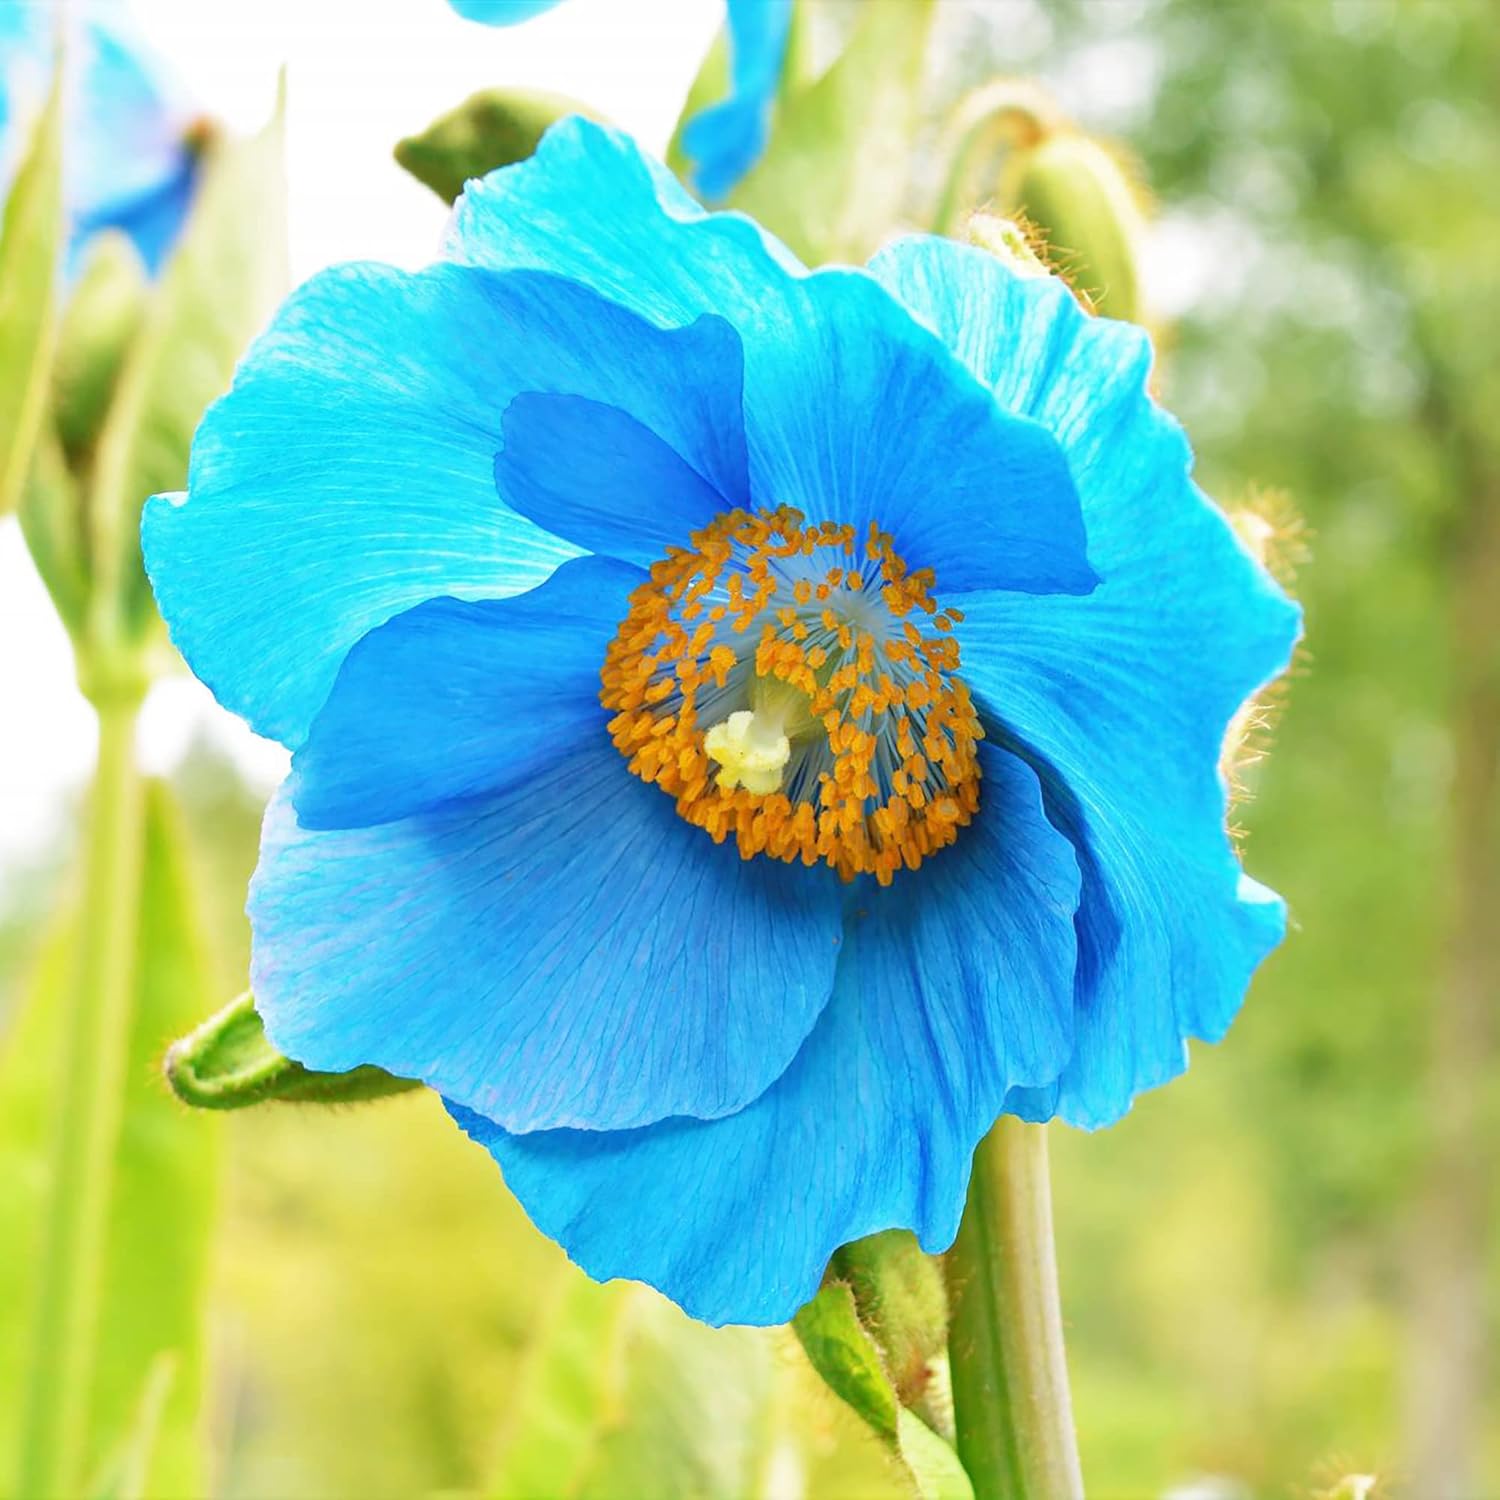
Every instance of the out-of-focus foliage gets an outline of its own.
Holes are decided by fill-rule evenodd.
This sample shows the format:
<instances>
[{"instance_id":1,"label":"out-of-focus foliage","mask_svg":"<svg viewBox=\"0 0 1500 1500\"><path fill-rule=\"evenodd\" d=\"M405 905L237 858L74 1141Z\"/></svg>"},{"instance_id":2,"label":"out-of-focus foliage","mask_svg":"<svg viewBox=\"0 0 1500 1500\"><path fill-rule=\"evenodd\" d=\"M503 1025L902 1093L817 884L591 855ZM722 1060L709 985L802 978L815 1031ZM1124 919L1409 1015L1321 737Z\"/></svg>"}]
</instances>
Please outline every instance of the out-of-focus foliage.
<instances>
[{"instance_id":1,"label":"out-of-focus foliage","mask_svg":"<svg viewBox=\"0 0 1500 1500\"><path fill-rule=\"evenodd\" d=\"M1314 1494L1351 1470L1390 1476L1399 1494L1416 1271L1436 1253L1425 1208L1430 1148L1446 1093L1429 1081L1430 1023L1445 991L1444 943L1464 891L1455 858L1465 811L1452 803L1459 733L1455 640L1493 648L1452 614L1479 489L1496 470L1500 242L1500 38L1484 0L1273 0L1253 6L1177 0L944 0L934 26L941 64L927 81L933 140L952 101L997 74L1041 76L1081 128L1127 146L1156 200L1146 283L1164 333L1163 394L1194 436L1203 483L1229 503L1257 485L1283 489L1306 518L1314 560L1297 581L1308 608L1310 648L1238 816L1253 870L1289 896L1295 925L1224 1046L1197 1049L1191 1073L1099 1136L1052 1131L1063 1294L1085 1470L1095 1497L1156 1495L1205 1475L1234 1498ZM573 1364L541 1329L574 1299L670 1321L637 1292L584 1288L426 1095L344 1112L272 1109L225 1121L230 1167L213 1293L215 1494L226 1497L482 1493L515 1463L525 1413L566 1425L620 1369ZM749 1415L788 1435L773 1462L817 1500L911 1494L874 1436L774 1338L740 1353L763 1400L713 1410L715 1421ZM260 808L220 767L198 759L181 780L228 975L245 973L243 902ZM1 1107L45 1089L45 1065L13 1020L27 934L0 922L0 1016L8 1058L33 1057L30 1081L0 1084ZM1500 1489L1500 1392L1481 1389L1479 1494ZM1469 1049L1489 1111L1472 1151L1482 1169L1500 1098L1492 1058ZM1500 1332L1500 1269L1492 1248L1475 1319L1491 1346ZM33 921L37 894L12 881L9 910ZM215 1122L177 1114L173 1128L193 1142ZM696 1331L711 1362L727 1335Z\"/></svg>"},{"instance_id":2,"label":"out-of-focus foliage","mask_svg":"<svg viewBox=\"0 0 1500 1500\"><path fill-rule=\"evenodd\" d=\"M55 313L55 286L63 229L62 184L62 88L55 81L48 103L36 121L25 156L5 201L0 228L0 518L15 509L43 417Z\"/></svg>"},{"instance_id":3,"label":"out-of-focus foliage","mask_svg":"<svg viewBox=\"0 0 1500 1500\"><path fill-rule=\"evenodd\" d=\"M917 122L917 87L921 77L935 0L886 0L862 8L838 59L812 84L784 89L774 131L765 155L735 190L727 203L770 227L807 261L864 260L895 227L908 190L912 140Z\"/></svg>"},{"instance_id":4,"label":"out-of-focus foliage","mask_svg":"<svg viewBox=\"0 0 1500 1500\"><path fill-rule=\"evenodd\" d=\"M949 89L977 84L993 72L1041 74L1085 129L1121 138L1140 159L1158 214L1147 279L1167 323L1161 389L1194 438L1203 483L1232 503L1254 483L1287 491L1306 520L1313 561L1296 579L1308 613L1309 646L1238 819L1254 871L1289 897L1294 926L1222 1047L1197 1050L1192 1073L1100 1137L1053 1132L1063 1285L1085 1471L1123 1494L1151 1493L1194 1474L1226 1475L1251 1495L1305 1493L1346 1467L1402 1479L1415 1281L1445 1245L1424 1216L1428 1151L1448 1090L1430 1079L1432 1020L1448 986L1442 944L1458 918L1454 842L1470 814L1451 801L1461 712L1454 674L1460 646L1494 652L1500 632L1460 627L1452 616L1471 515L1495 507L1496 371L1493 330L1500 326L1500 33L1489 5L1277 1L1252 7L1177 0L1037 5L1018 3L945 8ZM1472 1494L1500 1487L1500 1397L1491 1371L1472 1433L1487 1446ZM1500 1084L1492 1054L1470 1045L1470 1066L1489 1106L1470 1143L1477 1165L1494 1135ZM1500 1300L1493 1203L1480 1199L1491 1246L1476 1337L1494 1346ZM1478 832L1500 851L1500 828Z\"/></svg>"},{"instance_id":5,"label":"out-of-focus foliage","mask_svg":"<svg viewBox=\"0 0 1500 1500\"><path fill-rule=\"evenodd\" d=\"M100 1348L92 1401L93 1427L102 1437L89 1466L103 1480L120 1480L137 1468L146 1495L199 1493L205 1484L202 1433L206 1376L202 1311L207 1296L210 1232L216 1216L220 1157L218 1127L207 1119L200 1129L185 1129L183 1112L157 1082L163 1043L197 1015L203 994L224 981L208 956L200 926L195 875L178 811L165 785L148 787L136 987L138 997L130 1043L125 1121L110 1212ZM73 933L65 921L40 953L22 1003L0 1042L0 1217L0 1303L9 1309L26 1309L37 1271L37 1233L47 1180L50 1130L57 1097L51 1079L58 1058ZM30 1332L24 1314L0 1319L0 1469L7 1483L15 1468L15 1420L22 1407L17 1386ZM131 1443L142 1415L150 1428L136 1452Z\"/></svg>"},{"instance_id":6,"label":"out-of-focus foliage","mask_svg":"<svg viewBox=\"0 0 1500 1500\"><path fill-rule=\"evenodd\" d=\"M138 512L147 495L185 486L191 437L204 407L228 387L235 362L286 284L282 127L280 108L267 129L249 141L218 139L204 145L197 194L177 247L158 281L149 287L134 252L122 236L102 236L91 245L62 319L49 409L19 512L29 548L64 623L82 649L86 677L95 657L137 652L151 637L155 611L140 561Z\"/></svg>"}]
</instances>

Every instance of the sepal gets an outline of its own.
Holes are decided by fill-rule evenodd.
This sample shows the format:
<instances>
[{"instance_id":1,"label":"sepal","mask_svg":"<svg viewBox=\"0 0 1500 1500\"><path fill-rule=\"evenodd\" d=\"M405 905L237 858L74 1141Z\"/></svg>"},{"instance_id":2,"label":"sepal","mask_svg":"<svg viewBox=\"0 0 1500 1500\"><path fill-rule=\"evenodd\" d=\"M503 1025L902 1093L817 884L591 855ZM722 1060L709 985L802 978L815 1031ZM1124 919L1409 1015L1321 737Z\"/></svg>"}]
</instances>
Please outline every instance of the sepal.
<instances>
[{"instance_id":1,"label":"sepal","mask_svg":"<svg viewBox=\"0 0 1500 1500\"><path fill-rule=\"evenodd\" d=\"M329 1104L364 1102L419 1088L417 1081L399 1078L371 1065L340 1073L324 1073L306 1069L278 1052L267 1038L252 997L247 991L169 1048L164 1061L164 1073L173 1092L185 1104L204 1109L232 1110L272 1101Z\"/></svg>"},{"instance_id":2,"label":"sepal","mask_svg":"<svg viewBox=\"0 0 1500 1500\"><path fill-rule=\"evenodd\" d=\"M910 1231L891 1230L857 1240L835 1252L818 1295L798 1312L792 1325L812 1366L828 1386L864 1420L906 1472L922 1500L968 1500L973 1491L953 1448L953 1418L946 1357L948 1306L943 1275L937 1261L922 1253Z\"/></svg>"},{"instance_id":3,"label":"sepal","mask_svg":"<svg viewBox=\"0 0 1500 1500\"><path fill-rule=\"evenodd\" d=\"M792 1325L811 1364L828 1386L866 1422L905 1473L920 1500L973 1500L973 1488L951 1444L900 1402L875 1341L860 1319L854 1293L847 1282L827 1281L815 1298L799 1311Z\"/></svg>"}]
</instances>

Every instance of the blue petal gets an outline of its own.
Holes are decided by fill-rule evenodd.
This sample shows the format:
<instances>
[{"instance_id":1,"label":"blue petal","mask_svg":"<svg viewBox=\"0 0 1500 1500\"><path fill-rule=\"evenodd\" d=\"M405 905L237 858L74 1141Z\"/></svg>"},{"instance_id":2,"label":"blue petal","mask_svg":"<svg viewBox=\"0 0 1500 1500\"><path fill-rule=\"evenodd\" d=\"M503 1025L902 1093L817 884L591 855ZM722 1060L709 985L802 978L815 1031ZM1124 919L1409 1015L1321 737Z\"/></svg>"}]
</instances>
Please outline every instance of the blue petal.
<instances>
[{"instance_id":1,"label":"blue petal","mask_svg":"<svg viewBox=\"0 0 1500 1500\"><path fill-rule=\"evenodd\" d=\"M157 270L181 228L196 179L197 153L187 145L188 118L141 39L132 32L116 6L88 3L66 11L72 94L69 103L66 196L73 259L89 236L103 228L119 228L131 236L151 272ZM47 4L0 4L0 200L25 144L31 111L40 107L50 82L56 14Z\"/></svg>"},{"instance_id":2,"label":"blue petal","mask_svg":"<svg viewBox=\"0 0 1500 1500\"><path fill-rule=\"evenodd\" d=\"M730 94L724 101L699 113L686 125L682 138L684 152L696 161L695 184L706 197L717 200L726 197L763 154L769 134L772 107L779 85L793 13L792 0L728 0L727 15L730 50Z\"/></svg>"},{"instance_id":3,"label":"blue petal","mask_svg":"<svg viewBox=\"0 0 1500 1500\"><path fill-rule=\"evenodd\" d=\"M725 496L647 428L619 409L583 398L526 393L512 401L504 419L505 446L494 462L497 488L512 508L552 533L589 549L649 567L720 513L745 503L746 493Z\"/></svg>"},{"instance_id":4,"label":"blue petal","mask_svg":"<svg viewBox=\"0 0 1500 1500\"><path fill-rule=\"evenodd\" d=\"M374 626L430 597L499 598L533 587L579 549L544 532L499 502L493 472L506 407L521 390L576 394L612 404L637 417L730 495L746 487L736 365L726 370L726 333L712 319L684 330L662 331L574 283L538 273L503 276L446 265L413 275L378 266L346 266L319 275L293 294L241 364L232 392L209 411L195 437L186 504L150 501L143 520L144 555L162 613L195 673L259 731L294 747L302 741L350 646Z\"/></svg>"},{"instance_id":5,"label":"blue petal","mask_svg":"<svg viewBox=\"0 0 1500 1500\"><path fill-rule=\"evenodd\" d=\"M270 1036L285 1053L314 1068L340 1070L369 1062L422 1081L515 1130L630 1128L678 1114L710 1118L742 1108L783 1073L829 998L839 948L841 885L831 872L743 858L678 817L671 799L633 776L607 737L596 707L532 774L500 791L369 829L318 832L300 828L284 791L268 811L249 907L254 935L251 981Z\"/></svg>"},{"instance_id":6,"label":"blue petal","mask_svg":"<svg viewBox=\"0 0 1500 1500\"><path fill-rule=\"evenodd\" d=\"M1190 480L1191 453L1180 429L1149 396L1150 341L1135 327L1085 316L1058 281L1018 277L994 257L934 239L902 241L878 256L873 268L957 348L1005 406L1047 426L1063 446L1082 498L1091 558L1104 581L1087 599L988 593L964 599L963 670L996 734L1026 754L1041 771L1051 817L1077 844L1085 877L1079 917L1078 1050L1058 1089L1011 1102L1032 1118L1057 1112L1077 1125L1106 1125L1126 1110L1134 1094L1182 1071L1187 1036L1216 1040L1232 1021L1254 968L1283 935L1281 902L1244 877L1224 828L1227 795L1217 766L1227 726L1245 699L1285 668L1299 631L1299 611L1236 540L1228 524Z\"/></svg>"},{"instance_id":7,"label":"blue petal","mask_svg":"<svg viewBox=\"0 0 1500 1500\"><path fill-rule=\"evenodd\" d=\"M673 1120L635 1132L508 1134L482 1114L449 1104L459 1123L494 1155L533 1220L595 1278L626 1277L649 1282L705 1322L773 1324L786 1321L813 1294L832 1251L853 1238L891 1226L912 1226L928 1251L943 1251L957 1232L974 1146L998 1114L1008 1088L1050 1081L1068 1057L1078 874L1071 847L1044 819L1037 779L1020 761L985 747L982 812L958 843L886 889L856 887L833 999L787 1075L740 1114L712 1122Z\"/></svg>"},{"instance_id":8,"label":"blue petal","mask_svg":"<svg viewBox=\"0 0 1500 1500\"><path fill-rule=\"evenodd\" d=\"M496 268L547 265L668 326L714 311L731 323L744 345L744 405L753 497L758 506L793 505L816 521L879 522L912 567L932 567L940 592L992 587L1080 592L1092 587L1077 496L1056 443L1037 425L1003 412L960 362L865 273L840 268L809 274L747 220L735 215L703 215L671 180L622 136L574 118L552 129L531 160L470 185L455 214L448 252L460 261Z\"/></svg>"},{"instance_id":9,"label":"blue petal","mask_svg":"<svg viewBox=\"0 0 1500 1500\"><path fill-rule=\"evenodd\" d=\"M515 598L468 603L446 597L429 601L376 628L352 647L304 745L294 755L291 794L298 822L307 830L350 829L403 819L448 802L476 798L539 774L561 753L586 736L604 735L607 716L599 704L601 663L628 605L628 594L647 577L634 567L605 558L585 557L565 563L541 586Z\"/></svg>"},{"instance_id":10,"label":"blue petal","mask_svg":"<svg viewBox=\"0 0 1500 1500\"><path fill-rule=\"evenodd\" d=\"M453 9L467 19L493 26L508 26L526 21L555 7L561 0L448 0Z\"/></svg>"},{"instance_id":11,"label":"blue petal","mask_svg":"<svg viewBox=\"0 0 1500 1500\"><path fill-rule=\"evenodd\" d=\"M116 198L77 218L70 248L75 256L94 234L107 229L117 229L129 236L151 277L159 273L176 244L192 206L200 173L201 157L197 151L183 149L173 174L154 187L127 199Z\"/></svg>"}]
</instances>

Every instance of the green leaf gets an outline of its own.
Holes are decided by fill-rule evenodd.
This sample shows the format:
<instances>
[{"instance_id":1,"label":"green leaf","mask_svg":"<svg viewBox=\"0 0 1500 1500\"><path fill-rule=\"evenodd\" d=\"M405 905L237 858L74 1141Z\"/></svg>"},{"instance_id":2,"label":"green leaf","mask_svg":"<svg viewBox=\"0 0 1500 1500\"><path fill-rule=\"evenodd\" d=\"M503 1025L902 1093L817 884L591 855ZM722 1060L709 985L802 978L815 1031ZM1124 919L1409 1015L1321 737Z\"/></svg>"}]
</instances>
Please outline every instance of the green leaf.
<instances>
[{"instance_id":1,"label":"green leaf","mask_svg":"<svg viewBox=\"0 0 1500 1500\"><path fill-rule=\"evenodd\" d=\"M918 94L934 0L885 0L861 7L858 23L843 53L820 80L781 99L768 151L730 198L729 206L750 214L781 237L811 265L829 261L862 262L897 225L909 185L910 144L916 125Z\"/></svg>"},{"instance_id":2,"label":"green leaf","mask_svg":"<svg viewBox=\"0 0 1500 1500\"><path fill-rule=\"evenodd\" d=\"M0 517L8 514L18 505L45 410L56 318L56 281L64 234L62 167L63 68L57 65L49 98L35 125L28 150L15 177L0 229Z\"/></svg>"},{"instance_id":3,"label":"green leaf","mask_svg":"<svg viewBox=\"0 0 1500 1500\"><path fill-rule=\"evenodd\" d=\"M163 1065L168 1084L182 1102L200 1109L232 1110L272 1101L308 1103L353 1103L385 1097L421 1086L415 1081L397 1077L371 1065L337 1073L312 1072L281 1054L268 1040L252 997L247 991L169 1048Z\"/></svg>"},{"instance_id":4,"label":"green leaf","mask_svg":"<svg viewBox=\"0 0 1500 1500\"><path fill-rule=\"evenodd\" d=\"M902 1406L876 1344L861 1322L853 1290L846 1282L830 1281L798 1313L792 1325L810 1362L828 1386L868 1424L906 1473L921 1500L972 1500L972 1489L953 1449L915 1414Z\"/></svg>"},{"instance_id":5,"label":"green leaf","mask_svg":"<svg viewBox=\"0 0 1500 1500\"><path fill-rule=\"evenodd\" d=\"M123 1486L144 1459L146 1476L137 1494L205 1494L203 1439L205 1368L202 1318L218 1175L219 1133L213 1121L188 1122L159 1081L157 1066L162 1039L181 1027L214 982L195 912L196 885L170 791L160 783L147 790L135 1005L124 1110L109 1223L101 1325L91 1402L91 1469L112 1453L120 1464L103 1466L106 1480ZM45 1203L57 1057L70 964L71 923L64 923L47 945L0 1056L0 1217L0 1304L9 1310L30 1305L37 1272L37 1230ZM0 1475L14 1473L20 1374L31 1331L24 1316L6 1316L0 1327Z\"/></svg>"},{"instance_id":6,"label":"green leaf","mask_svg":"<svg viewBox=\"0 0 1500 1500\"><path fill-rule=\"evenodd\" d=\"M218 137L205 145L196 197L181 238L151 298L139 332L128 353L99 436L87 506L91 533L96 650L139 644L156 614L139 560L139 512L152 494L185 486L191 437L206 406L227 389L237 360L286 287L283 98L271 122L258 136L241 142Z\"/></svg>"},{"instance_id":7,"label":"green leaf","mask_svg":"<svg viewBox=\"0 0 1500 1500\"><path fill-rule=\"evenodd\" d=\"M599 1287L570 1267L561 1269L551 1306L538 1325L532 1350L520 1373L500 1459L487 1491L490 1500L527 1500L542 1495L588 1500L744 1500L764 1492L777 1370L772 1334L748 1328L710 1329L689 1319L669 1302L644 1288L618 1283Z\"/></svg>"},{"instance_id":8,"label":"green leaf","mask_svg":"<svg viewBox=\"0 0 1500 1500\"><path fill-rule=\"evenodd\" d=\"M532 156L545 131L557 120L575 113L598 121L601 117L570 98L541 91L518 89L494 89L477 92L418 134L400 140L393 151L398 164L449 204L460 196L467 181Z\"/></svg>"},{"instance_id":9,"label":"green leaf","mask_svg":"<svg viewBox=\"0 0 1500 1500\"><path fill-rule=\"evenodd\" d=\"M175 1380L176 1360L165 1351L154 1360L147 1371L142 1392L124 1439L106 1460L99 1474L89 1488L89 1500L146 1500L151 1465L160 1434L166 1406Z\"/></svg>"}]
</instances>

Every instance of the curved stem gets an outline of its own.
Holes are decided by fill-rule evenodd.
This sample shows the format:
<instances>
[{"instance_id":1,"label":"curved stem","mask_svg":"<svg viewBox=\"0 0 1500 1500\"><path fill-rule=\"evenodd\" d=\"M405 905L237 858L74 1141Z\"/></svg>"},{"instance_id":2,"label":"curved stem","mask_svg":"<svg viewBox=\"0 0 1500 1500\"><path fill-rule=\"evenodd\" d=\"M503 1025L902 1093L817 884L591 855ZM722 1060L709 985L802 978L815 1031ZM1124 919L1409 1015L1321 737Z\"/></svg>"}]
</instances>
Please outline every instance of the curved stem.
<instances>
[{"instance_id":1,"label":"curved stem","mask_svg":"<svg viewBox=\"0 0 1500 1500\"><path fill-rule=\"evenodd\" d=\"M57 1074L58 1114L30 1365L27 1373L18 1494L29 1496L71 1496L82 1484L108 1224L130 1039L142 853L143 787L134 757L135 697L100 702L98 755L87 829L82 907L79 912L70 997Z\"/></svg>"},{"instance_id":2,"label":"curved stem","mask_svg":"<svg viewBox=\"0 0 1500 1500\"><path fill-rule=\"evenodd\" d=\"M946 1259L952 1305L949 1346L959 1455L973 1483L976 1500L1082 1500L1083 1492L1065 1360L1053 1239L1046 1129L1004 1116L979 1146L959 1237Z\"/></svg>"},{"instance_id":3,"label":"curved stem","mask_svg":"<svg viewBox=\"0 0 1500 1500\"><path fill-rule=\"evenodd\" d=\"M1005 149L1034 144L1060 124L1058 112L1042 90L1028 80L998 79L977 89L961 100L945 127L936 155L945 168L928 223L933 233L958 235L962 216L993 198L998 183L984 178L987 170L992 174L997 158Z\"/></svg>"}]
</instances>

